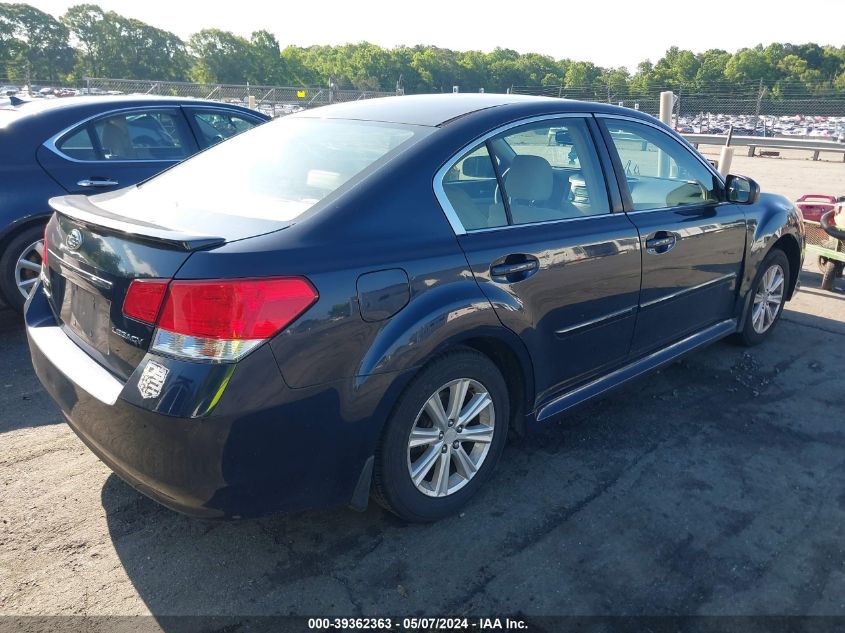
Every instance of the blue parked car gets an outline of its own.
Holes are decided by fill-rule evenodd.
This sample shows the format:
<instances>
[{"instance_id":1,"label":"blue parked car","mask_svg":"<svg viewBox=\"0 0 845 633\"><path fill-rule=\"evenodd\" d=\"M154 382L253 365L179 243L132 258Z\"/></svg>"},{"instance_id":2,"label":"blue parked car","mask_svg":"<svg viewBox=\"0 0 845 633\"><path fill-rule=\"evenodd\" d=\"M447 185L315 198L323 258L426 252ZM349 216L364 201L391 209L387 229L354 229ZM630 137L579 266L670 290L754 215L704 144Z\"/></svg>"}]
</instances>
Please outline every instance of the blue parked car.
<instances>
[{"instance_id":1,"label":"blue parked car","mask_svg":"<svg viewBox=\"0 0 845 633\"><path fill-rule=\"evenodd\" d=\"M769 337L796 287L804 249L803 225L793 204L740 176L722 177L678 134L645 114L605 104L490 94L409 96L335 105L289 116L239 136L135 187L96 196L60 196L50 201L55 213L45 229L45 262L26 310L26 326L35 372L81 439L127 482L170 508L204 517L243 516L334 504L365 508L370 495L406 521L432 521L457 511L490 479L510 430L522 431L729 334L750 346Z\"/></svg>"},{"instance_id":2,"label":"blue parked car","mask_svg":"<svg viewBox=\"0 0 845 633\"><path fill-rule=\"evenodd\" d=\"M129 97L80 97L22 102L16 99L0 108L0 271L0 299L20 311L36 280L41 264L42 238L44 226L51 212L48 199L61 194L92 194L135 184L220 141L268 120L266 115L246 108L205 100L133 96Z\"/></svg>"}]
</instances>

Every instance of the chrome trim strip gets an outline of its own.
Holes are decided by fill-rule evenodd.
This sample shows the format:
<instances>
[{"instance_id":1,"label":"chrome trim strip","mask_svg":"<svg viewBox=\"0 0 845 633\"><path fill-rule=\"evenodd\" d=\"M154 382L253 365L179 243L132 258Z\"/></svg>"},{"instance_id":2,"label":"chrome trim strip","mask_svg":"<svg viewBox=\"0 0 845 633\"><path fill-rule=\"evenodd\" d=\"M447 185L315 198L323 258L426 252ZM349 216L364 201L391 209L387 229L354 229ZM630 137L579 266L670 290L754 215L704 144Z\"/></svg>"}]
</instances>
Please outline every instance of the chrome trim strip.
<instances>
[{"instance_id":1,"label":"chrome trim strip","mask_svg":"<svg viewBox=\"0 0 845 633\"><path fill-rule=\"evenodd\" d=\"M466 231L461 234L468 234L487 233L497 231L513 229L524 227L552 225L557 224L602 218L619 217L624 215L624 213L608 212L594 215L587 215L579 217L561 219L508 225L478 229L474 229L470 231Z\"/></svg>"},{"instance_id":2,"label":"chrome trim strip","mask_svg":"<svg viewBox=\"0 0 845 633\"><path fill-rule=\"evenodd\" d=\"M729 319L703 329L644 357L638 359L558 396L537 408L536 419L539 423L576 405L589 401L646 373L664 366L681 356L736 331L736 319Z\"/></svg>"},{"instance_id":3,"label":"chrome trim strip","mask_svg":"<svg viewBox=\"0 0 845 633\"><path fill-rule=\"evenodd\" d=\"M559 335L567 334L579 330L625 315L635 313L637 306L636 305L623 309L583 322L558 330L555 333Z\"/></svg>"},{"instance_id":4,"label":"chrome trim strip","mask_svg":"<svg viewBox=\"0 0 845 633\"><path fill-rule=\"evenodd\" d=\"M586 112L576 113L572 112L538 116L514 121L499 127L475 139L461 148L449 158L434 176L433 185L434 191L441 207L456 235L464 235L469 233L463 226L446 195L442 181L449 169L469 150L491 138L509 129L536 122L556 119L571 118L579 118L584 119L592 117L591 113ZM526 224L519 224L471 231L472 233L486 231L527 226ZM572 218L553 221L558 222L582 218ZM531 224L548 224L546 222Z\"/></svg>"},{"instance_id":5,"label":"chrome trim strip","mask_svg":"<svg viewBox=\"0 0 845 633\"><path fill-rule=\"evenodd\" d=\"M66 335L59 326L31 327L27 325L27 332L31 341L52 364L59 371L67 378L96 399L108 405L114 405L124 385L109 372L89 356Z\"/></svg>"},{"instance_id":6,"label":"chrome trim strip","mask_svg":"<svg viewBox=\"0 0 845 633\"><path fill-rule=\"evenodd\" d=\"M661 124L657 124L641 118L615 114L601 113L594 113L594 117L598 119L616 119L635 122L654 128L669 138L677 142L680 138L680 144L713 175L725 186L725 180L719 172L713 168L711 164L681 136L676 137L666 131Z\"/></svg>"},{"instance_id":7,"label":"chrome trim strip","mask_svg":"<svg viewBox=\"0 0 845 633\"><path fill-rule=\"evenodd\" d=\"M671 293L653 300L640 304L641 309L647 308L665 301L673 299L685 294L713 285L735 279L737 275L736 273L731 273L703 283Z\"/></svg>"},{"instance_id":8,"label":"chrome trim strip","mask_svg":"<svg viewBox=\"0 0 845 633\"><path fill-rule=\"evenodd\" d=\"M48 247L48 252L52 257L51 261L57 261L61 267L63 266L71 270L93 284L104 289L109 290L113 287L113 283L75 266L71 264L66 260L62 258L60 254L49 248Z\"/></svg>"},{"instance_id":9,"label":"chrome trim strip","mask_svg":"<svg viewBox=\"0 0 845 633\"><path fill-rule=\"evenodd\" d=\"M713 202L705 202L681 205L674 207L662 207L650 209L644 209L627 211L626 214L630 216L631 215L646 214L655 212L678 211L695 207L705 207L716 209L731 204L735 204L728 201L717 201Z\"/></svg>"}]
</instances>

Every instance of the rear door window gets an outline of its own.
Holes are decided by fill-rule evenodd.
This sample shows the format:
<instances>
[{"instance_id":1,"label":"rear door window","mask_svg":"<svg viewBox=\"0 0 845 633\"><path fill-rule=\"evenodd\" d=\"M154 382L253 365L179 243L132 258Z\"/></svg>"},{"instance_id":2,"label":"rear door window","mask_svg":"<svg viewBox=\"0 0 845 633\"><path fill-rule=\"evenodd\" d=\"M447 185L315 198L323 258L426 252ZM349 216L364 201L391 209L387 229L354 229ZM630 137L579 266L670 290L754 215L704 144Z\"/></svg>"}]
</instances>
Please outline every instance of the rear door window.
<instances>
[{"instance_id":1,"label":"rear door window","mask_svg":"<svg viewBox=\"0 0 845 633\"><path fill-rule=\"evenodd\" d=\"M74 133L67 137L60 143L59 148L66 155L77 160L90 161L98 160L98 154L95 148L87 126L86 127Z\"/></svg>"},{"instance_id":2,"label":"rear door window","mask_svg":"<svg viewBox=\"0 0 845 633\"><path fill-rule=\"evenodd\" d=\"M503 184L506 195L505 202L514 225L585 217L610 213L610 208L605 181L591 135L585 121L577 118L566 118L532 123L503 133L491 141L496 160L501 166Z\"/></svg>"},{"instance_id":3,"label":"rear door window","mask_svg":"<svg viewBox=\"0 0 845 633\"><path fill-rule=\"evenodd\" d=\"M443 180L443 189L451 205L462 225L466 230L475 230L500 227L508 224L501 196L497 196L498 188L495 167L486 144L481 144L460 158L446 173Z\"/></svg>"},{"instance_id":4,"label":"rear door window","mask_svg":"<svg viewBox=\"0 0 845 633\"><path fill-rule=\"evenodd\" d=\"M453 212L464 229L469 231L580 218L611 213L606 184L588 125L582 118L569 117L526 124L503 132L472 148L453 163L443 176L442 187L448 202L447 214Z\"/></svg>"},{"instance_id":5,"label":"rear door window","mask_svg":"<svg viewBox=\"0 0 845 633\"><path fill-rule=\"evenodd\" d=\"M83 161L161 161L182 160L194 152L194 147L183 116L178 110L136 110L108 115L88 123L64 136L56 145L59 151L70 158Z\"/></svg>"}]
</instances>

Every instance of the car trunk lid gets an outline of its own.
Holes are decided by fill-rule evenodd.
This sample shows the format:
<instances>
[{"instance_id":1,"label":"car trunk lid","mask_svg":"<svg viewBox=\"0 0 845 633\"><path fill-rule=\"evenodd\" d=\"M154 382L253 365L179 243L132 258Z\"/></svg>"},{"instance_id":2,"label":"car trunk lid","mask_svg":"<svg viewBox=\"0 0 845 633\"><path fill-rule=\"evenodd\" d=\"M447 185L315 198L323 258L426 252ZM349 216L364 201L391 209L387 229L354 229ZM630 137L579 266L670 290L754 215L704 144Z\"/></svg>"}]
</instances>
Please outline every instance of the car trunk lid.
<instances>
[{"instance_id":1,"label":"car trunk lid","mask_svg":"<svg viewBox=\"0 0 845 633\"><path fill-rule=\"evenodd\" d=\"M191 253L201 249L210 249L230 241L283 228L284 224L262 221L233 223L224 236L186 229L174 222L167 226L158 216L154 222L146 219L117 193L89 198L82 196L64 196L52 199L50 203L56 213L46 230L47 262L44 286L55 316L65 331L79 346L116 376L126 380L142 360L150 344L155 326L123 315L123 303L130 285L135 279L172 279Z\"/></svg>"}]
</instances>

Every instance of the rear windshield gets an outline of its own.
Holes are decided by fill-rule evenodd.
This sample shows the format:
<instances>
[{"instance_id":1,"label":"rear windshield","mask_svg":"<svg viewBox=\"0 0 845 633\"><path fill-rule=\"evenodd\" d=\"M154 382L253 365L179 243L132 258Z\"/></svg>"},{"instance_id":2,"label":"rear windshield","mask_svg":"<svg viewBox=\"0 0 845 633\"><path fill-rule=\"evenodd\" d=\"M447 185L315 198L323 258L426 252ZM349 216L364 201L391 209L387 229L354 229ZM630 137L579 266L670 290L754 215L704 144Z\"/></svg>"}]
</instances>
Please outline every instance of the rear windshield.
<instances>
[{"instance_id":1,"label":"rear windshield","mask_svg":"<svg viewBox=\"0 0 845 633\"><path fill-rule=\"evenodd\" d=\"M354 179L364 176L416 140L430 132L430 128L376 122L288 117L262 126L226 141L180 164L139 186L134 203L147 202L148 221L167 221L165 214L178 213L180 209L262 220L289 222L300 216L310 208Z\"/></svg>"}]
</instances>

